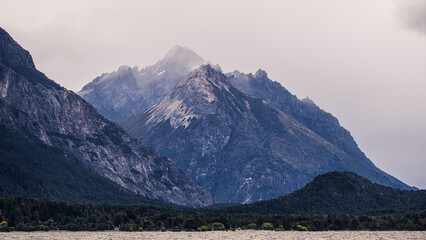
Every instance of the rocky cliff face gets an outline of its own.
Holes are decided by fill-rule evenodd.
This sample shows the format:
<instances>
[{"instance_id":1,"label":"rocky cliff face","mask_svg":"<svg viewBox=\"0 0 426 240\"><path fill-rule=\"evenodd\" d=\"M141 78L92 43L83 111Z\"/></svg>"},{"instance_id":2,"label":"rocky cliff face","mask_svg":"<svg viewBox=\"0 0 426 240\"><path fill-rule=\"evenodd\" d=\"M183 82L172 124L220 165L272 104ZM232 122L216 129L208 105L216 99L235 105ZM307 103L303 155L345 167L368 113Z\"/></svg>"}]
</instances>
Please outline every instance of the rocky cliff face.
<instances>
[{"instance_id":1,"label":"rocky cliff face","mask_svg":"<svg viewBox=\"0 0 426 240\"><path fill-rule=\"evenodd\" d=\"M277 109L262 99L244 94L232 86L225 75L208 65L204 65L188 75L156 105L142 113L120 122L125 130L164 155L168 156L196 182L209 191L217 202L249 202L277 197L301 188L319 174L336 170L350 170L389 185L398 182L401 187L405 185L378 169L369 161L355 158L323 138L287 114Z\"/></svg>"},{"instance_id":2,"label":"rocky cliff face","mask_svg":"<svg viewBox=\"0 0 426 240\"><path fill-rule=\"evenodd\" d=\"M144 68L140 70L136 67L132 68L125 66L120 67L117 71L103 74L82 88L78 94L97 108L100 113L107 118L114 121L129 117L141 112L158 103L163 96L169 91L186 75L192 70L204 63L203 59L191 50L180 46L176 46L168 52L164 58L153 65Z\"/></svg>"},{"instance_id":3,"label":"rocky cliff face","mask_svg":"<svg viewBox=\"0 0 426 240\"><path fill-rule=\"evenodd\" d=\"M2 60L0 64L0 121L4 124L25 129L48 145L62 150L76 157L84 166L122 186L142 196L182 205L197 206L205 206L212 202L210 195L203 189L197 186L181 171L175 168L173 164L169 159L162 157L130 137L117 125L105 119L89 104L76 94L63 88L35 69L31 56L14 41L4 30L0 29L1 56Z\"/></svg>"}]
</instances>

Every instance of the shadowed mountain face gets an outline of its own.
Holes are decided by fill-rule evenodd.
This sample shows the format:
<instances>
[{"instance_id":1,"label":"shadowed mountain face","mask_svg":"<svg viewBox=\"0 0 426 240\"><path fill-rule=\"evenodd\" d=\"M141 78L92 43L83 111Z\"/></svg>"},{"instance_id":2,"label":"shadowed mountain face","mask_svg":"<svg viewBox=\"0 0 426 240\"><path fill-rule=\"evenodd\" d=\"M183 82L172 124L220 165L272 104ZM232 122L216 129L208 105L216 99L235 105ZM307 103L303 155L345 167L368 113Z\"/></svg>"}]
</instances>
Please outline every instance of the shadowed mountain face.
<instances>
[{"instance_id":1,"label":"shadowed mountain face","mask_svg":"<svg viewBox=\"0 0 426 240\"><path fill-rule=\"evenodd\" d=\"M257 212L293 214L338 214L345 213L349 214L382 213L414 212L419 210L426 209L426 191L408 191L400 190L373 183L367 179L360 176L352 172L331 172L316 177L313 181L300 190L280 198L263 201L241 206L234 206L230 211Z\"/></svg>"},{"instance_id":2,"label":"shadowed mountain face","mask_svg":"<svg viewBox=\"0 0 426 240\"><path fill-rule=\"evenodd\" d=\"M188 75L157 104L143 113L119 122L129 134L139 139L162 154L169 157L196 182L209 191L217 202L237 202L244 203L281 196L299 189L318 175L330 171L354 171L375 181L395 187L400 186L409 187L378 169L368 160L355 158L323 138L287 114L272 106L262 99L244 94L232 86L225 75L208 65L204 65Z\"/></svg>"},{"instance_id":3,"label":"shadowed mountain face","mask_svg":"<svg viewBox=\"0 0 426 240\"><path fill-rule=\"evenodd\" d=\"M82 88L78 94L91 104L95 106L102 115L111 120L115 121L132 116L145 110L159 102L164 95L169 91L186 75L192 70L204 63L203 59L191 50L180 46L175 46L168 52L164 58L153 65L144 68L139 71L137 67L133 68L126 66L120 67L117 71L110 73L105 73Z\"/></svg>"},{"instance_id":4,"label":"shadowed mountain face","mask_svg":"<svg viewBox=\"0 0 426 240\"><path fill-rule=\"evenodd\" d=\"M28 52L21 48L4 30L0 28L0 54L1 58L0 67L0 121L5 128L25 132L38 139L45 145L62 153L60 157L72 161L76 161L87 169L143 197L160 200L177 204L193 206L204 206L211 203L211 197L205 190L197 186L181 171L175 168L172 162L166 158L162 157L130 137L117 125L107 120L98 113L93 106L89 104L76 94L61 87L36 69ZM20 164L16 160L13 164Z\"/></svg>"}]
</instances>

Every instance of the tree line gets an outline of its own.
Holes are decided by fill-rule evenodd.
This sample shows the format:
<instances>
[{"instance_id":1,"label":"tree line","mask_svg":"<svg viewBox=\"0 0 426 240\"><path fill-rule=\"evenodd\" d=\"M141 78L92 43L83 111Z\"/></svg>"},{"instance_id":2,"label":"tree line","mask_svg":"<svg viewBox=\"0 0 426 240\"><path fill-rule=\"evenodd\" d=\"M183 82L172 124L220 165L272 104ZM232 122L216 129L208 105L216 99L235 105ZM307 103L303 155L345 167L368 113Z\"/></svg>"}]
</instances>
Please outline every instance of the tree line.
<instances>
[{"instance_id":1,"label":"tree line","mask_svg":"<svg viewBox=\"0 0 426 240\"><path fill-rule=\"evenodd\" d=\"M77 203L39 199L31 199L20 197L0 197L0 231L42 231L53 230L90 231L107 230L136 231L201 231L246 229L275 230L279 231L286 230L312 231L345 230L426 230L426 210L402 214L373 215L359 215L337 214L321 215L303 214L273 214L250 212L237 212L222 210L192 209L179 209L166 206L101 204Z\"/></svg>"}]
</instances>

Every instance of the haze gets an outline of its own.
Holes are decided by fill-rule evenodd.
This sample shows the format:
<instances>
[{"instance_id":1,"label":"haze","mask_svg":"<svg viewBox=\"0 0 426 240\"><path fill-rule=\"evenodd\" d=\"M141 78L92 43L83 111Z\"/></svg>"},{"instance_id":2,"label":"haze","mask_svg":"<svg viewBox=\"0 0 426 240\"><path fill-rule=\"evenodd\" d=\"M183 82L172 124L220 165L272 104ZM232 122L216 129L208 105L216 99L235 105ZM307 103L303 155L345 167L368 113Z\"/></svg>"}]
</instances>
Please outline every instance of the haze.
<instances>
[{"instance_id":1,"label":"haze","mask_svg":"<svg viewBox=\"0 0 426 240\"><path fill-rule=\"evenodd\" d=\"M77 91L101 73L114 71L121 65L145 67L154 63L176 44L190 48L207 60L219 64L225 73L237 69L243 72L254 72L260 68L266 70L272 80L278 81L299 98L310 97L317 105L336 116L344 127L350 131L364 152L378 167L410 185L426 188L426 80L426 1L420 0L339 0L249 1L245 0L231 1L63 1L48 0L40 1L0 0L0 25L31 53L38 69L66 88Z\"/></svg>"}]
</instances>

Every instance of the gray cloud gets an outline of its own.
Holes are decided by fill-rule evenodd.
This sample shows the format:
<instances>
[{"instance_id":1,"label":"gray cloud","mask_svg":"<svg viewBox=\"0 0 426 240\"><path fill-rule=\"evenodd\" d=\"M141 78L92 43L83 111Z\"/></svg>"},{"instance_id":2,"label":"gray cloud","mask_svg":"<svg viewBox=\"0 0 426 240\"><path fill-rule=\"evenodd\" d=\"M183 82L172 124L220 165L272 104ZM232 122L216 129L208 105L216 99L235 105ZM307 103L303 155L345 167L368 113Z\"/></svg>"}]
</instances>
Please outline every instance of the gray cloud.
<instances>
[{"instance_id":1,"label":"gray cloud","mask_svg":"<svg viewBox=\"0 0 426 240\"><path fill-rule=\"evenodd\" d=\"M402 1L397 1L398 5L397 16L405 27L409 29L414 30L422 34L426 34L426 0L404 0Z\"/></svg>"}]
</instances>

